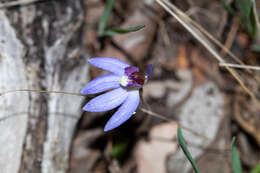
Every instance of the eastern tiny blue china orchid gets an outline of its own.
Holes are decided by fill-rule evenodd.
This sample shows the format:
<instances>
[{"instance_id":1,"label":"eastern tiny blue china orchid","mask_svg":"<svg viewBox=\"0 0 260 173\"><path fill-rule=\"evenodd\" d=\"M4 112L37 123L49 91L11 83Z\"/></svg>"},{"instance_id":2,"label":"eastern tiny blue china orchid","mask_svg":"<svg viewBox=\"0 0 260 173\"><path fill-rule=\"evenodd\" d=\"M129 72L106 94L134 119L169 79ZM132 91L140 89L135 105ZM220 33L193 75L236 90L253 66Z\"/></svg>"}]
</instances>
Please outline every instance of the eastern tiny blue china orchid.
<instances>
[{"instance_id":1,"label":"eastern tiny blue china orchid","mask_svg":"<svg viewBox=\"0 0 260 173\"><path fill-rule=\"evenodd\" d=\"M139 90L149 79L152 68L150 64L146 73L141 73L137 67L131 66L120 60L115 58L106 57L90 58L88 62L94 66L102 69L111 73L98 77L91 81L82 89L81 94L94 94L102 92L108 90L112 90L90 100L83 108L83 110L91 112L101 112L111 110L121 105L115 113L114 113L105 126L104 131L108 131L113 129L119 126L130 118L135 112L139 104L140 100Z\"/></svg>"}]
</instances>

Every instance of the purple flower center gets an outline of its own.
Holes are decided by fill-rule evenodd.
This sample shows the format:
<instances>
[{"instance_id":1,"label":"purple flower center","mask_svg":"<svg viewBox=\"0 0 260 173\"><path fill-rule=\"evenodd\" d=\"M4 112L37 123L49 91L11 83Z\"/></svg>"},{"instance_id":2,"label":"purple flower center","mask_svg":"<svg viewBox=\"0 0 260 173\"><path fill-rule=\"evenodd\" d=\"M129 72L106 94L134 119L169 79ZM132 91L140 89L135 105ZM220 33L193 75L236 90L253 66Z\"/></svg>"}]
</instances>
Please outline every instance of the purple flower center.
<instances>
[{"instance_id":1,"label":"purple flower center","mask_svg":"<svg viewBox=\"0 0 260 173\"><path fill-rule=\"evenodd\" d=\"M145 74L141 73L137 67L134 66L130 66L125 68L125 74L127 77L127 85L125 86L130 87L134 87L141 88L145 82L146 77Z\"/></svg>"}]
</instances>

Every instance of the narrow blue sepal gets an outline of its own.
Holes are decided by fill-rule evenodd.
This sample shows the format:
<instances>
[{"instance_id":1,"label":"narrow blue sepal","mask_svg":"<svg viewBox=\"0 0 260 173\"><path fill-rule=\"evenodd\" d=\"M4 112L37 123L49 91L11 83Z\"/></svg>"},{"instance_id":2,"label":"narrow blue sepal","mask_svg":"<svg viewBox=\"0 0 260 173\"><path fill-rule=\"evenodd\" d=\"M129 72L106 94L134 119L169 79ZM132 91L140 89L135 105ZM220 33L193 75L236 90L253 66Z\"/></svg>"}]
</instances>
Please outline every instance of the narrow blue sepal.
<instances>
[{"instance_id":1,"label":"narrow blue sepal","mask_svg":"<svg viewBox=\"0 0 260 173\"><path fill-rule=\"evenodd\" d=\"M150 79L151 74L152 70L152 65L150 65L152 64L148 65L146 73L147 81L146 81L147 83Z\"/></svg>"}]
</instances>

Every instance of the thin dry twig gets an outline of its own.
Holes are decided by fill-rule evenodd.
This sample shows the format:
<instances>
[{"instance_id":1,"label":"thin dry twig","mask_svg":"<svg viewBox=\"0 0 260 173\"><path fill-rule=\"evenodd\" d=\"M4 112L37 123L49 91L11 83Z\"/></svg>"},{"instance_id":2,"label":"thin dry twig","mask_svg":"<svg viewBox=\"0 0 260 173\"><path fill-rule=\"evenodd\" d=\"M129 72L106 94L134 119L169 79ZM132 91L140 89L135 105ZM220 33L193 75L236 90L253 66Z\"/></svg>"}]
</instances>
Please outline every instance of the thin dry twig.
<instances>
[{"instance_id":1,"label":"thin dry twig","mask_svg":"<svg viewBox=\"0 0 260 173\"><path fill-rule=\"evenodd\" d=\"M192 146L192 147L201 149L206 150L213 153L213 152L217 154L228 154L230 153L226 153L231 151L231 147L229 145L225 145L218 148L212 147L206 147L202 145L198 144L188 141L186 141L188 146ZM169 138L161 136L153 136L155 135L149 137L149 139L153 140L157 140L161 142L177 142L177 139L175 138Z\"/></svg>"},{"instance_id":2,"label":"thin dry twig","mask_svg":"<svg viewBox=\"0 0 260 173\"><path fill-rule=\"evenodd\" d=\"M187 27L188 27L192 26L190 24L194 25L198 30L206 36L218 46L221 48L237 62L241 64L243 64L243 62L237 57L228 49L219 41L205 29L199 24L193 20L187 15L171 3L165 0L163 0L163 2L167 4L170 8L166 6L168 9L169 10L165 10L168 11L171 15L170 11L173 12L175 12L170 10L171 7L173 9L181 16L189 22L191 22L186 24L189 26L184 27L197 39L193 34L191 30L190 32ZM162 2L161 0L155 0L159 3ZM179 20L178 21L182 24ZM198 41L200 41L199 38ZM179 19L182 20L184 19ZM195 30L194 31L195 33Z\"/></svg>"},{"instance_id":3,"label":"thin dry twig","mask_svg":"<svg viewBox=\"0 0 260 173\"><path fill-rule=\"evenodd\" d=\"M228 36L226 40L224 45L227 50L231 50L230 49L233 43L239 27L239 22L237 18L234 18L232 22L232 26L228 34ZM225 57L226 53L227 52L223 49L222 48L220 55L223 57Z\"/></svg>"},{"instance_id":4,"label":"thin dry twig","mask_svg":"<svg viewBox=\"0 0 260 173\"><path fill-rule=\"evenodd\" d=\"M18 89L16 90L11 90L3 92L0 92L0 96L1 96L12 93L19 92L30 92L43 93L48 94L52 93L61 94L71 95L80 96L86 96L86 95L78 93L71 92L61 91L51 91L41 90L25 89Z\"/></svg>"},{"instance_id":5,"label":"thin dry twig","mask_svg":"<svg viewBox=\"0 0 260 173\"><path fill-rule=\"evenodd\" d=\"M178 122L168 118L157 113L151 111L144 108L140 108L141 111L147 114L165 121L175 123L173 124L181 125L181 127L185 130L186 130L199 137L202 137L204 141L205 139L208 140L209 140L209 138L199 133L188 127L182 125Z\"/></svg>"},{"instance_id":6,"label":"thin dry twig","mask_svg":"<svg viewBox=\"0 0 260 173\"><path fill-rule=\"evenodd\" d=\"M235 64L227 63L220 63L219 66L231 67L234 68L247 69L256 70L260 70L260 67L258 66L244 65Z\"/></svg>"},{"instance_id":7,"label":"thin dry twig","mask_svg":"<svg viewBox=\"0 0 260 173\"><path fill-rule=\"evenodd\" d=\"M7 94L18 92L34 92L42 94L48 94L52 93L61 94L71 95L78 96L86 96L86 95L78 93L71 92L59 91L51 91L41 90L23 89L16 89L18 90L13 90L7 91L0 93L0 97ZM163 120L174 123L178 125L180 125L179 123L173 120L169 119L166 117L159 114L153 112L144 108L140 108L140 110L147 114L160 119ZM205 136L200 134L189 128L182 125L182 127L183 129L188 131L192 133L197 136L202 137L205 141L205 139L209 139Z\"/></svg>"},{"instance_id":8,"label":"thin dry twig","mask_svg":"<svg viewBox=\"0 0 260 173\"><path fill-rule=\"evenodd\" d=\"M193 20L187 15L180 10L175 6L172 4L168 2L168 5L172 7L170 8L175 8L179 13L193 25L196 27L204 34L213 42L222 49L222 51L226 53L238 63L242 65L245 65L239 58L230 51L226 45L224 45L219 41L211 34L199 24ZM252 75L255 80L259 83L260 83L260 78L253 73L250 69L245 69L248 73ZM259 29L260 29L259 19L257 18L256 17L256 22ZM254 3L254 11L255 13L256 6ZM237 20L236 17L235 20ZM250 57L247 58L250 59ZM167 1L166 2L167 4ZM255 1L254 2L255 4Z\"/></svg>"},{"instance_id":9,"label":"thin dry twig","mask_svg":"<svg viewBox=\"0 0 260 173\"><path fill-rule=\"evenodd\" d=\"M216 39L201 26L193 20L183 12L167 0L156 0L157 4L158 3L169 13L193 35L210 53L221 63L226 63L226 61L221 57L207 38L207 37L211 39L212 40L230 55L240 63L242 63L240 60L227 49ZM243 81L240 78L236 71L227 66L225 68L227 69L238 82L240 85L256 104L260 108L260 104L253 92L251 92L249 88L247 88Z\"/></svg>"}]
</instances>

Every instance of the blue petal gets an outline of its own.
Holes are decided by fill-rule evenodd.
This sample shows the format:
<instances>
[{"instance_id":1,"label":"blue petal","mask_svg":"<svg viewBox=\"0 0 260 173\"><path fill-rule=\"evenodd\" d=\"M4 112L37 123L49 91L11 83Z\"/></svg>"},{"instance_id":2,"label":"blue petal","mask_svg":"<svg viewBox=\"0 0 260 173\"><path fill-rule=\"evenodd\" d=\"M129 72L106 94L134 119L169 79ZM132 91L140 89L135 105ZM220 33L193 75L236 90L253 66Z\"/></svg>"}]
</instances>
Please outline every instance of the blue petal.
<instances>
[{"instance_id":1,"label":"blue petal","mask_svg":"<svg viewBox=\"0 0 260 173\"><path fill-rule=\"evenodd\" d=\"M121 77L117 75L112 74L108 74L101 76L97 78L96 78L88 83L81 91L82 94L93 94L105 91L110 89L119 88L120 86L120 81Z\"/></svg>"},{"instance_id":2,"label":"blue petal","mask_svg":"<svg viewBox=\"0 0 260 173\"><path fill-rule=\"evenodd\" d=\"M115 113L109 120L106 125L104 129L104 131L108 131L113 129L119 126L130 118L135 112L139 104L140 100L139 91L137 90L133 90L135 91L130 91L127 98L120 108Z\"/></svg>"},{"instance_id":3,"label":"blue petal","mask_svg":"<svg viewBox=\"0 0 260 173\"><path fill-rule=\"evenodd\" d=\"M121 76L124 75L125 70L123 69L125 68L129 66L129 65L124 62L120 60L115 58L105 57L101 57L97 58L92 58L87 61L94 66L95 66L104 70L117 74Z\"/></svg>"},{"instance_id":4,"label":"blue petal","mask_svg":"<svg viewBox=\"0 0 260 173\"><path fill-rule=\"evenodd\" d=\"M110 110L118 106L124 102L128 95L128 92L124 89L121 87L106 93L98 96L89 101L83 108L83 110L91 112L101 112Z\"/></svg>"}]
</instances>

